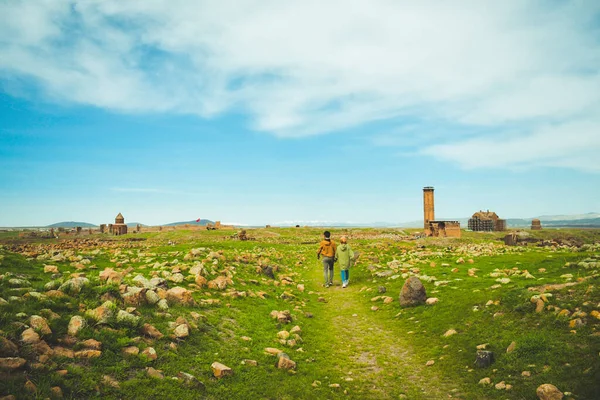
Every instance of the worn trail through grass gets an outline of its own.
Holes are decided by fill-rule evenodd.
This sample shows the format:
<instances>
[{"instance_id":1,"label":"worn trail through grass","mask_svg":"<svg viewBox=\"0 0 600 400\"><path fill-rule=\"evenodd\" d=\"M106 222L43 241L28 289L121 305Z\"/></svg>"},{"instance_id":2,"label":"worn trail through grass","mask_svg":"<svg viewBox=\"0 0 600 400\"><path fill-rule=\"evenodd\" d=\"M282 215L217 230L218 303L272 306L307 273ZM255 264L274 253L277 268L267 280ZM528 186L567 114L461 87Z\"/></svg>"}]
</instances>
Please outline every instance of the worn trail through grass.
<instances>
[{"instance_id":1,"label":"worn trail through grass","mask_svg":"<svg viewBox=\"0 0 600 400\"><path fill-rule=\"evenodd\" d=\"M335 360L336 366L343 380L339 382L351 397L381 399L387 398L438 399L451 397L460 398L459 388L437 375L435 369L425 366L427 360L420 357L412 348L409 335L397 327L394 320L370 309L372 305L367 299L365 292L361 292L361 277L355 278L347 288L342 288L337 276L334 287L320 289L320 293L327 301L318 317L328 321L329 336L335 338L331 344L328 359ZM323 271L314 269L310 275L315 286L321 286Z\"/></svg>"}]
</instances>

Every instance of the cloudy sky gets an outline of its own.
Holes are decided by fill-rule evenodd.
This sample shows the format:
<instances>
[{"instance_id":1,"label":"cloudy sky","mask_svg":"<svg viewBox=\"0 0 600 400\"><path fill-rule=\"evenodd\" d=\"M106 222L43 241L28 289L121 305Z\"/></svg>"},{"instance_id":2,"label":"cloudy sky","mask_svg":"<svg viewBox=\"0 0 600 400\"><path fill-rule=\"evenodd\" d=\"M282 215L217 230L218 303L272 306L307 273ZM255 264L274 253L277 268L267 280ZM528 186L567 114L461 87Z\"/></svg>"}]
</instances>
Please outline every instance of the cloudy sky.
<instances>
[{"instance_id":1,"label":"cloudy sky","mask_svg":"<svg viewBox=\"0 0 600 400\"><path fill-rule=\"evenodd\" d=\"M399 222L422 219L422 186L436 187L436 217L444 218L466 217L480 209L490 209L507 218L600 212L600 1L539 0L473 1L311 1L219 1L155 0L128 2L117 0L5 0L0 3L0 163L0 226L41 225L67 220L104 223L122 211L127 221L157 224L201 218L248 224L275 224L285 221Z\"/></svg>"}]
</instances>

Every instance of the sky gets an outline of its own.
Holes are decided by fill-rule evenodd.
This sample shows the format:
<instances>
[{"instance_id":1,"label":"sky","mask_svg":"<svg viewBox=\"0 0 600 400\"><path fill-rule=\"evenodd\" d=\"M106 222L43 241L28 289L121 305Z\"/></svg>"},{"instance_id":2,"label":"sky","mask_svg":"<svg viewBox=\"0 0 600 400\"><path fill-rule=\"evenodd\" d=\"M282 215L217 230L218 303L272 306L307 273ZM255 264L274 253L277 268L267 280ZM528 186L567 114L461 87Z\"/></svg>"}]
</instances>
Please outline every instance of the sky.
<instances>
[{"instance_id":1,"label":"sky","mask_svg":"<svg viewBox=\"0 0 600 400\"><path fill-rule=\"evenodd\" d=\"M62 221L110 223L120 211L127 221L155 225L200 218L247 225L320 222L391 223L423 219L422 187L435 186L436 218L464 218L483 208L495 211L501 218L528 218L542 215L600 213L600 2L592 0L420 1L381 0L345 1L222 1L152 0L134 3L117 0L5 0L0 3L0 163L0 226L40 226Z\"/></svg>"}]
</instances>

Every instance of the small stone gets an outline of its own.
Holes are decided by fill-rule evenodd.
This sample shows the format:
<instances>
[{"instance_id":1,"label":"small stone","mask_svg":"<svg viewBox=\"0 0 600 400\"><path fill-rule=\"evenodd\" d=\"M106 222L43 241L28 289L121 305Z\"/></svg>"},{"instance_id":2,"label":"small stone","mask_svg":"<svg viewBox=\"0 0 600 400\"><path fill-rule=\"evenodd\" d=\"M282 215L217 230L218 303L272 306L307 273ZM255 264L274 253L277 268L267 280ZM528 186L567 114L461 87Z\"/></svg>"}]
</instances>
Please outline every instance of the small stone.
<instances>
[{"instance_id":1,"label":"small stone","mask_svg":"<svg viewBox=\"0 0 600 400\"><path fill-rule=\"evenodd\" d=\"M36 332L31 328L29 328L22 332L21 337L21 341L26 344L34 344L39 342L40 341L40 337L37 332Z\"/></svg>"},{"instance_id":2,"label":"small stone","mask_svg":"<svg viewBox=\"0 0 600 400\"><path fill-rule=\"evenodd\" d=\"M149 337L156 339L160 339L164 336L159 330L152 325L147 323L146 323L142 326L141 330L142 334Z\"/></svg>"},{"instance_id":3,"label":"small stone","mask_svg":"<svg viewBox=\"0 0 600 400\"><path fill-rule=\"evenodd\" d=\"M439 299L434 297L433 297L426 299L426 304L429 305L433 305L439 302Z\"/></svg>"},{"instance_id":4,"label":"small stone","mask_svg":"<svg viewBox=\"0 0 600 400\"><path fill-rule=\"evenodd\" d=\"M290 359L290 358L287 354L282 352L282 353L277 354L277 360L275 366L280 369L295 370L296 368L296 362Z\"/></svg>"},{"instance_id":5,"label":"small stone","mask_svg":"<svg viewBox=\"0 0 600 400\"><path fill-rule=\"evenodd\" d=\"M52 332L45 318L42 317L37 315L32 315L30 318L30 325L35 331L40 333L42 335L48 335L52 334Z\"/></svg>"},{"instance_id":6,"label":"small stone","mask_svg":"<svg viewBox=\"0 0 600 400\"><path fill-rule=\"evenodd\" d=\"M258 364L258 362L256 360L246 359L242 361L242 364L252 366L257 366Z\"/></svg>"},{"instance_id":7,"label":"small stone","mask_svg":"<svg viewBox=\"0 0 600 400\"><path fill-rule=\"evenodd\" d=\"M102 383L107 386L109 386L115 388L120 388L120 386L119 382L115 379L108 375L104 375L102 379Z\"/></svg>"},{"instance_id":8,"label":"small stone","mask_svg":"<svg viewBox=\"0 0 600 400\"><path fill-rule=\"evenodd\" d=\"M332 383L334 384L330 384L329 387L332 388L340 388L341 386L341 385L337 383Z\"/></svg>"},{"instance_id":9,"label":"small stone","mask_svg":"<svg viewBox=\"0 0 600 400\"><path fill-rule=\"evenodd\" d=\"M157 358L157 354L154 348L150 347L148 347L142 351L142 355L146 356L148 359L152 360L156 360Z\"/></svg>"},{"instance_id":10,"label":"small stone","mask_svg":"<svg viewBox=\"0 0 600 400\"><path fill-rule=\"evenodd\" d=\"M0 357L13 357L18 355L18 347L16 344L9 340L1 336L0 337Z\"/></svg>"},{"instance_id":11,"label":"small stone","mask_svg":"<svg viewBox=\"0 0 600 400\"><path fill-rule=\"evenodd\" d=\"M531 372L529 371L522 371L521 375L524 377L529 377L531 376Z\"/></svg>"},{"instance_id":12,"label":"small stone","mask_svg":"<svg viewBox=\"0 0 600 400\"><path fill-rule=\"evenodd\" d=\"M447 330L444 334L443 337L447 337L457 334L457 331L453 329L451 329Z\"/></svg>"},{"instance_id":13,"label":"small stone","mask_svg":"<svg viewBox=\"0 0 600 400\"><path fill-rule=\"evenodd\" d=\"M479 385L486 386L490 386L492 383L490 378L488 377L484 377L486 378L482 378L478 383Z\"/></svg>"},{"instance_id":14,"label":"small stone","mask_svg":"<svg viewBox=\"0 0 600 400\"><path fill-rule=\"evenodd\" d=\"M321 384L321 382L317 380L316 380L310 385L313 387L319 387Z\"/></svg>"},{"instance_id":15,"label":"small stone","mask_svg":"<svg viewBox=\"0 0 600 400\"><path fill-rule=\"evenodd\" d=\"M233 375L233 370L225 365L221 363L217 362L213 362L211 366L212 371L214 376L217 378L221 378L227 376Z\"/></svg>"},{"instance_id":16,"label":"small stone","mask_svg":"<svg viewBox=\"0 0 600 400\"><path fill-rule=\"evenodd\" d=\"M182 380L187 386L192 387L199 390L205 390L205 385L200 381L193 375L185 372L180 371L178 374L178 378Z\"/></svg>"},{"instance_id":17,"label":"small stone","mask_svg":"<svg viewBox=\"0 0 600 400\"><path fill-rule=\"evenodd\" d=\"M90 339L83 341L82 344L85 348L95 350L101 350L102 346L102 343L96 340L92 339Z\"/></svg>"},{"instance_id":18,"label":"small stone","mask_svg":"<svg viewBox=\"0 0 600 400\"><path fill-rule=\"evenodd\" d=\"M27 380L24 386L25 390L28 392L33 394L37 392L37 388L35 384L34 384L29 380Z\"/></svg>"},{"instance_id":19,"label":"small stone","mask_svg":"<svg viewBox=\"0 0 600 400\"><path fill-rule=\"evenodd\" d=\"M540 400L561 400L565 395L555 386L551 384L542 384L537 388L536 393Z\"/></svg>"},{"instance_id":20,"label":"small stone","mask_svg":"<svg viewBox=\"0 0 600 400\"><path fill-rule=\"evenodd\" d=\"M280 339L282 339L287 340L289 337L290 336L290 332L284 330L277 333L277 337Z\"/></svg>"},{"instance_id":21,"label":"small stone","mask_svg":"<svg viewBox=\"0 0 600 400\"><path fill-rule=\"evenodd\" d=\"M119 310L117 314L117 318L116 318L118 323L123 325L132 327L138 325L140 319L141 318L124 310Z\"/></svg>"},{"instance_id":22,"label":"small stone","mask_svg":"<svg viewBox=\"0 0 600 400\"><path fill-rule=\"evenodd\" d=\"M140 351L138 347L134 346L129 346L122 349L123 354L130 355L138 355Z\"/></svg>"},{"instance_id":23,"label":"small stone","mask_svg":"<svg viewBox=\"0 0 600 400\"><path fill-rule=\"evenodd\" d=\"M379 310L379 307L375 306L372 306L371 309L371 311L375 311Z\"/></svg>"},{"instance_id":24,"label":"small stone","mask_svg":"<svg viewBox=\"0 0 600 400\"><path fill-rule=\"evenodd\" d=\"M435 361L434 360L430 360L426 362L426 366L431 366L435 364Z\"/></svg>"},{"instance_id":25,"label":"small stone","mask_svg":"<svg viewBox=\"0 0 600 400\"><path fill-rule=\"evenodd\" d=\"M305 286L303 284L299 284L298 283L297 288L300 292L304 292L305 290Z\"/></svg>"},{"instance_id":26,"label":"small stone","mask_svg":"<svg viewBox=\"0 0 600 400\"><path fill-rule=\"evenodd\" d=\"M476 348L478 350L485 350L489 344L488 343L484 343L484 344L477 345Z\"/></svg>"},{"instance_id":27,"label":"small stone","mask_svg":"<svg viewBox=\"0 0 600 400\"><path fill-rule=\"evenodd\" d=\"M164 379L164 376L161 370L158 370L152 367L148 367L147 369L146 367L146 372L149 377L159 379Z\"/></svg>"},{"instance_id":28,"label":"small stone","mask_svg":"<svg viewBox=\"0 0 600 400\"><path fill-rule=\"evenodd\" d=\"M513 352L516 348L516 342L512 341L506 350L507 353L509 353Z\"/></svg>"},{"instance_id":29,"label":"small stone","mask_svg":"<svg viewBox=\"0 0 600 400\"><path fill-rule=\"evenodd\" d=\"M54 398L63 398L63 393L61 387L57 386L53 386L55 387L51 387L50 392L51 397Z\"/></svg>"},{"instance_id":30,"label":"small stone","mask_svg":"<svg viewBox=\"0 0 600 400\"><path fill-rule=\"evenodd\" d=\"M264 349L265 353L266 353L270 355L275 355L275 356L282 352L283 351L275 348L266 348Z\"/></svg>"},{"instance_id":31,"label":"small stone","mask_svg":"<svg viewBox=\"0 0 600 400\"><path fill-rule=\"evenodd\" d=\"M174 331L174 334L176 338L181 339L189 336L189 329L187 324L181 324L176 327Z\"/></svg>"},{"instance_id":32,"label":"small stone","mask_svg":"<svg viewBox=\"0 0 600 400\"><path fill-rule=\"evenodd\" d=\"M495 388L498 390L504 390L506 389L506 385L504 381L502 381L498 383L495 386Z\"/></svg>"},{"instance_id":33,"label":"small stone","mask_svg":"<svg viewBox=\"0 0 600 400\"><path fill-rule=\"evenodd\" d=\"M543 300L541 299L537 299L536 303L536 307L535 311L536 313L540 313L544 310L545 304Z\"/></svg>"},{"instance_id":34,"label":"small stone","mask_svg":"<svg viewBox=\"0 0 600 400\"><path fill-rule=\"evenodd\" d=\"M15 370L21 368L26 364L26 360L22 358L14 357L8 357L6 358L0 358L0 370L6 370L10 371Z\"/></svg>"},{"instance_id":35,"label":"small stone","mask_svg":"<svg viewBox=\"0 0 600 400\"><path fill-rule=\"evenodd\" d=\"M83 351L78 351L74 353L74 356L78 358L96 358L101 356L101 351L97 350L81 350Z\"/></svg>"}]
</instances>

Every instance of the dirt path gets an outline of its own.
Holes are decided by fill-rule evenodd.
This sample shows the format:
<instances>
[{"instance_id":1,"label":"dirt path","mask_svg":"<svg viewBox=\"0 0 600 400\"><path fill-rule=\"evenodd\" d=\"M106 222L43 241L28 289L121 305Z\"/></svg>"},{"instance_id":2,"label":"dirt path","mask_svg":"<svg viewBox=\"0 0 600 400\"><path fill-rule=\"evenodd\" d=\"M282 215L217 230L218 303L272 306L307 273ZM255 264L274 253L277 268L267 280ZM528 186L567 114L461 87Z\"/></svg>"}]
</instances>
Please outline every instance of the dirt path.
<instances>
[{"instance_id":1,"label":"dirt path","mask_svg":"<svg viewBox=\"0 0 600 400\"><path fill-rule=\"evenodd\" d=\"M404 336L393 326L394 321L380 320L370 308L372 304L365 304L364 296L360 292L361 284L351 285L347 288L342 288L337 278L337 284L332 287L320 290L321 295L328 301L321 317L331 321L330 328L335 337L340 339L331 345L332 359L337 360L336 365L341 375L345 377L340 384L354 398L392 399L404 398L413 399L433 399L460 398L457 387L437 376L434 368L425 366L427 360L423 360L414 353L410 344L410 337ZM316 283L322 280L321 273L314 273L313 278Z\"/></svg>"}]
</instances>

